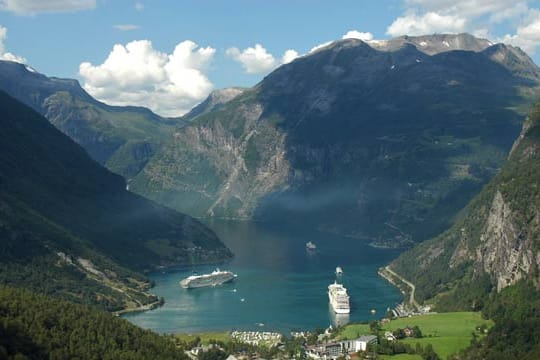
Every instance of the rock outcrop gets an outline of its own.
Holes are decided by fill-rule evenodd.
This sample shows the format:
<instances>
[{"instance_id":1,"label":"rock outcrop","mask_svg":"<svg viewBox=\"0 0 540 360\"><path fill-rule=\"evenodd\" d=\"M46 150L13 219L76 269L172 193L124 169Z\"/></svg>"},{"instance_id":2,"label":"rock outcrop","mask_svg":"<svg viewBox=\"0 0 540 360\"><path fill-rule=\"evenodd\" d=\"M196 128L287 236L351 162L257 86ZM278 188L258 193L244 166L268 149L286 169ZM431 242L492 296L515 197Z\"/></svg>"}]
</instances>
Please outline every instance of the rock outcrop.
<instances>
[{"instance_id":1,"label":"rock outcrop","mask_svg":"<svg viewBox=\"0 0 540 360\"><path fill-rule=\"evenodd\" d=\"M189 119L190 124L177 130L130 183L130 189L173 208L193 215L277 221L301 221L325 231L337 232L386 246L402 246L431 237L450 226L452 218L494 174L503 161L519 131L524 114L509 109L526 108L531 101L529 95L539 92L539 68L517 49L508 46L494 45L466 34L399 38L383 42L365 42L355 39L337 41L277 69L256 86L217 103L212 95Z\"/></svg>"}]
</instances>

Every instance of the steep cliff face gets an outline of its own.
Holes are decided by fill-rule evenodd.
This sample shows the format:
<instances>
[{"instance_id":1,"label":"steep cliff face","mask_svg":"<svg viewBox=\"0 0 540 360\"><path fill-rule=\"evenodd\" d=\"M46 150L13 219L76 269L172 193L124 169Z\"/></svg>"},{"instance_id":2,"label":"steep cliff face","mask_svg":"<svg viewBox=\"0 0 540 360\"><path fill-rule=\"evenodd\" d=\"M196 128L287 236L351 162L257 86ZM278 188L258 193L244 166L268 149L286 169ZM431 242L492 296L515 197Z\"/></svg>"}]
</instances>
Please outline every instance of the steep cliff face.
<instances>
[{"instance_id":1,"label":"steep cliff face","mask_svg":"<svg viewBox=\"0 0 540 360\"><path fill-rule=\"evenodd\" d=\"M442 235L421 245L402 255L391 266L416 283L421 298L426 299L442 295L451 297L468 287L475 286L487 276L494 291L500 292L504 288L514 284L523 279L538 283L540 263L540 154L540 103L536 103L529 115L506 163L498 174L493 179L462 213L454 226ZM463 295L466 301L475 301ZM485 290L484 297L489 291L489 285Z\"/></svg>"},{"instance_id":2,"label":"steep cliff face","mask_svg":"<svg viewBox=\"0 0 540 360\"><path fill-rule=\"evenodd\" d=\"M248 89L211 111L193 117L189 125L178 130L130 183L130 189L179 210L198 216L213 216L281 221L303 221L326 231L342 233L382 245L399 246L431 237L449 226L452 218L493 175L503 161L519 131L523 117L518 110L529 107L529 95L538 92L540 70L526 57L514 57L515 49L462 34L399 38L383 42L364 42L352 39L336 42L279 68L252 89Z\"/></svg>"},{"instance_id":3,"label":"steep cliff face","mask_svg":"<svg viewBox=\"0 0 540 360\"><path fill-rule=\"evenodd\" d=\"M158 193L150 193L156 200L168 204L176 204L178 208L189 210L199 215L250 218L257 205L257 199L285 185L289 171L289 165L285 155L285 135L272 126L259 124L263 110L260 104L247 103L239 106L233 118L226 118L230 115L224 109L223 116L218 117L216 121L206 121L204 116L199 119L197 126L190 126L175 132L174 138L160 154L160 161L150 163L145 169L146 177L136 179L131 184L132 188L152 187L156 183L163 185ZM234 123L234 130L229 128Z\"/></svg>"},{"instance_id":4,"label":"steep cliff face","mask_svg":"<svg viewBox=\"0 0 540 360\"><path fill-rule=\"evenodd\" d=\"M482 245L477 248L475 260L477 264L482 266L482 270L494 277L498 291L507 286L514 284L519 280L528 277L540 262L540 254L534 247L534 239L528 238L525 233L514 223L514 215L510 205L504 201L502 194L497 190L486 222L485 229L480 239Z\"/></svg>"}]
</instances>

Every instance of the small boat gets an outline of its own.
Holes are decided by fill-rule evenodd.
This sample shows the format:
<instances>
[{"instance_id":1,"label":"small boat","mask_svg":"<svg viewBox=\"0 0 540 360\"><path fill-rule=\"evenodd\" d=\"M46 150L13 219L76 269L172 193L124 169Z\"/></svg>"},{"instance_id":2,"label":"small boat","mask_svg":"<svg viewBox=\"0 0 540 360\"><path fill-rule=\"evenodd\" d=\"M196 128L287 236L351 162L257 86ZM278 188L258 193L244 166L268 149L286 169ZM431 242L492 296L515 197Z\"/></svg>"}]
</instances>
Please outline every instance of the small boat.
<instances>
[{"instance_id":1,"label":"small boat","mask_svg":"<svg viewBox=\"0 0 540 360\"><path fill-rule=\"evenodd\" d=\"M341 276L343 274L343 270L342 268L338 266L335 271L336 275Z\"/></svg>"},{"instance_id":2,"label":"small boat","mask_svg":"<svg viewBox=\"0 0 540 360\"><path fill-rule=\"evenodd\" d=\"M306 243L306 249L309 250L313 251L317 249L316 245L312 242L310 241Z\"/></svg>"}]
</instances>

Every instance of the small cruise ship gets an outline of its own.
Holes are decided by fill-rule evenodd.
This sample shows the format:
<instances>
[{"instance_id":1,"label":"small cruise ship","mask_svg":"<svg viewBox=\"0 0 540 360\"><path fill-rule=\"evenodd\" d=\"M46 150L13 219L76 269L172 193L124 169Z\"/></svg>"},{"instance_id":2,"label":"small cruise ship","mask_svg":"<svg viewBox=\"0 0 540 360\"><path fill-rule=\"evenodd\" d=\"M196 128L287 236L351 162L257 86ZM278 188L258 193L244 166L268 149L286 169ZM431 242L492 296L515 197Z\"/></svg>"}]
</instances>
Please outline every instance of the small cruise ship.
<instances>
[{"instance_id":1,"label":"small cruise ship","mask_svg":"<svg viewBox=\"0 0 540 360\"><path fill-rule=\"evenodd\" d=\"M180 281L180 285L184 288L196 288L210 286L216 286L233 280L238 276L230 271L222 271L217 269L210 274L196 275L192 275Z\"/></svg>"},{"instance_id":2,"label":"small cruise ship","mask_svg":"<svg viewBox=\"0 0 540 360\"><path fill-rule=\"evenodd\" d=\"M347 293L347 289L342 285L335 282L328 286L328 294L330 302L335 313L340 314L346 314L350 313L350 306L349 297Z\"/></svg>"},{"instance_id":3,"label":"small cruise ship","mask_svg":"<svg viewBox=\"0 0 540 360\"><path fill-rule=\"evenodd\" d=\"M308 250L312 250L312 251L317 249L316 245L312 242L310 241L306 243L306 249Z\"/></svg>"}]
</instances>

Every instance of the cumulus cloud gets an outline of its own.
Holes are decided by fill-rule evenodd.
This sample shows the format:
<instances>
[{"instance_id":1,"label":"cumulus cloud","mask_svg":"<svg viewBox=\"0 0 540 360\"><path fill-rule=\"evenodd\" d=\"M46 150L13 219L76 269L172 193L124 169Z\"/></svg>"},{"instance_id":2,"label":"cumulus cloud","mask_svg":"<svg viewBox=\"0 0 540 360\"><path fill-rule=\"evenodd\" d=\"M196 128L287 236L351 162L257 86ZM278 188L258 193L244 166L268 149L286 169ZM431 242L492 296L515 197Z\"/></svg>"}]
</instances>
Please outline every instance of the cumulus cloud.
<instances>
[{"instance_id":1,"label":"cumulus cloud","mask_svg":"<svg viewBox=\"0 0 540 360\"><path fill-rule=\"evenodd\" d=\"M6 11L12 12L21 15L34 15L40 13L68 12L92 9L96 7L96 0L0 0L0 9Z\"/></svg>"},{"instance_id":2,"label":"cumulus cloud","mask_svg":"<svg viewBox=\"0 0 540 360\"><path fill-rule=\"evenodd\" d=\"M516 45L531 53L540 45L538 22L538 10L530 7L531 0L403 0L406 8L404 14L395 19L387 29L387 34L393 36L406 35L417 35L435 33L450 33L469 32L477 36L488 38L493 38L492 34L496 27L503 23L507 27L515 29L515 32L493 39L497 41L502 41Z\"/></svg>"},{"instance_id":3,"label":"cumulus cloud","mask_svg":"<svg viewBox=\"0 0 540 360\"><path fill-rule=\"evenodd\" d=\"M291 62L300 56L298 52L294 50L290 49L288 50L286 50L282 57L281 62L282 64L286 64Z\"/></svg>"},{"instance_id":4,"label":"cumulus cloud","mask_svg":"<svg viewBox=\"0 0 540 360\"><path fill-rule=\"evenodd\" d=\"M79 72L84 80L84 88L96 98L110 104L119 105L136 105L148 107L157 113L164 116L179 116L190 110L193 106L205 98L212 91L213 85L207 77L205 71L215 55L215 49L208 47L200 47L192 41L187 40L180 43L176 46L172 54L167 54L156 50L149 40L130 41L127 45L116 44L104 62L98 66L87 62L80 63Z\"/></svg>"},{"instance_id":5,"label":"cumulus cloud","mask_svg":"<svg viewBox=\"0 0 540 360\"><path fill-rule=\"evenodd\" d=\"M241 63L246 73L251 74L260 74L267 73L280 65L288 63L300 55L294 50L290 49L285 51L280 61L278 60L260 44L257 44L253 47L249 47L241 51L237 47L232 47L226 50L226 55L238 62Z\"/></svg>"},{"instance_id":6,"label":"cumulus cloud","mask_svg":"<svg viewBox=\"0 0 540 360\"><path fill-rule=\"evenodd\" d=\"M136 2L134 6L136 10L140 12L144 9L144 5L142 3L138 2Z\"/></svg>"},{"instance_id":7,"label":"cumulus cloud","mask_svg":"<svg viewBox=\"0 0 540 360\"><path fill-rule=\"evenodd\" d=\"M332 44L332 41L328 41L315 46L311 48L309 52L308 53L310 54L329 45Z\"/></svg>"},{"instance_id":8,"label":"cumulus cloud","mask_svg":"<svg viewBox=\"0 0 540 360\"><path fill-rule=\"evenodd\" d=\"M135 30L140 28L140 26L132 24L119 24L113 26L114 28L119 30L122 31L130 31Z\"/></svg>"},{"instance_id":9,"label":"cumulus cloud","mask_svg":"<svg viewBox=\"0 0 540 360\"><path fill-rule=\"evenodd\" d=\"M515 34L508 34L497 40L507 43L518 46L528 53L534 53L540 44L540 11L536 10L533 10L528 17L516 30Z\"/></svg>"},{"instance_id":10,"label":"cumulus cloud","mask_svg":"<svg viewBox=\"0 0 540 360\"><path fill-rule=\"evenodd\" d=\"M358 39L364 41L368 41L373 40L373 34L369 32L360 32L356 30L351 30L342 36L342 39Z\"/></svg>"},{"instance_id":11,"label":"cumulus cloud","mask_svg":"<svg viewBox=\"0 0 540 360\"><path fill-rule=\"evenodd\" d=\"M4 42L7 38L7 28L0 26L0 60L5 60L12 61L20 63L26 63L27 60L24 57L18 56L6 51Z\"/></svg>"},{"instance_id":12,"label":"cumulus cloud","mask_svg":"<svg viewBox=\"0 0 540 360\"><path fill-rule=\"evenodd\" d=\"M420 16L415 13L413 13L400 17L398 17L388 28L386 33L392 36L409 35L422 35L432 33L441 33L445 32L452 33L464 32L466 28L466 19L453 15L443 15L433 12L429 12Z\"/></svg>"},{"instance_id":13,"label":"cumulus cloud","mask_svg":"<svg viewBox=\"0 0 540 360\"><path fill-rule=\"evenodd\" d=\"M372 41L374 38L373 34L369 32L361 32L357 30L349 30L348 32L343 35L342 34L342 39L358 39L364 41ZM333 43L333 41L328 41L317 45L313 47L309 50L308 54L310 54L328 46L329 45Z\"/></svg>"}]
</instances>

